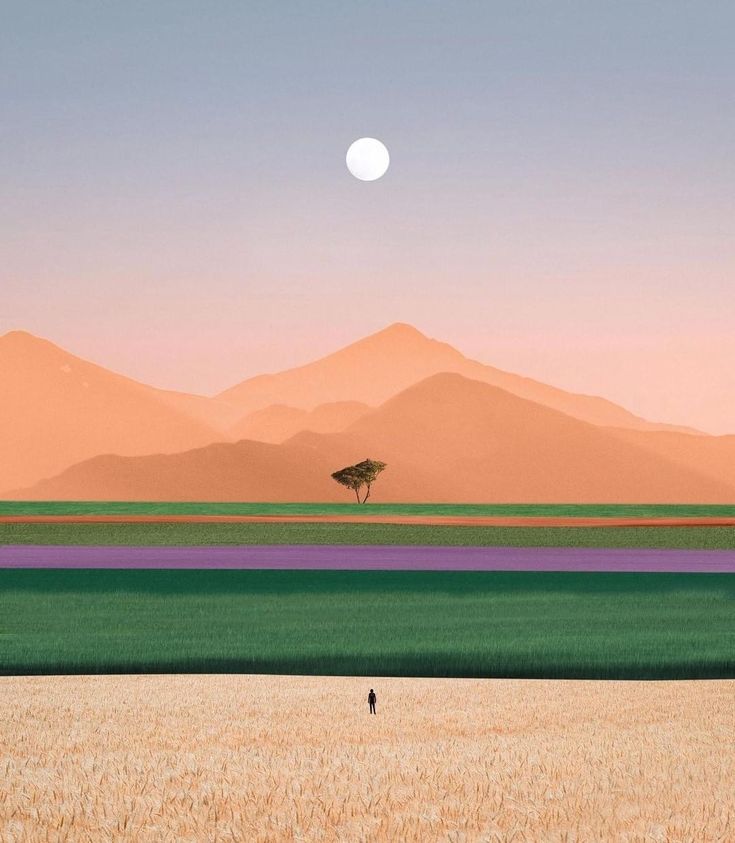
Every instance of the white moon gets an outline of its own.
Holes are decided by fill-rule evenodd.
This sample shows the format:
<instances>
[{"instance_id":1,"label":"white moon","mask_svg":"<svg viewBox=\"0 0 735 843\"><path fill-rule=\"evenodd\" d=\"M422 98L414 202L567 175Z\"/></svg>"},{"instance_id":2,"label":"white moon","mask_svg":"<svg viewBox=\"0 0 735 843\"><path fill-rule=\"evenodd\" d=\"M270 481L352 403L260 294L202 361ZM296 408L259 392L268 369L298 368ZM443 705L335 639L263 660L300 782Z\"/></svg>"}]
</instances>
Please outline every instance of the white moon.
<instances>
[{"instance_id":1,"label":"white moon","mask_svg":"<svg viewBox=\"0 0 735 843\"><path fill-rule=\"evenodd\" d=\"M389 167L390 159L388 150L382 142L374 138L364 137L353 142L346 153L346 164L351 174L362 181L373 181L383 176Z\"/></svg>"}]
</instances>

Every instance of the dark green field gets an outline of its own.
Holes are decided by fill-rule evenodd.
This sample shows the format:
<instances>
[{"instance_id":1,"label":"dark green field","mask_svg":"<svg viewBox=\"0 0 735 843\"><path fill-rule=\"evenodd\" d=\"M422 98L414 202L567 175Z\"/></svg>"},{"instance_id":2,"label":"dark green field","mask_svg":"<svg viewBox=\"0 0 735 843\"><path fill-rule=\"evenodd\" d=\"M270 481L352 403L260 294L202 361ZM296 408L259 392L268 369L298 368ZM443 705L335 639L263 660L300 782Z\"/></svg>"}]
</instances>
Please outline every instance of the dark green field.
<instances>
[{"instance_id":1,"label":"dark green field","mask_svg":"<svg viewBox=\"0 0 735 843\"><path fill-rule=\"evenodd\" d=\"M735 505L575 504L410 504L372 503L368 505L316 503L158 502L83 501L79 502L49 501L0 501L0 515L273 515L383 515L545 517L625 517L654 518L735 517Z\"/></svg>"},{"instance_id":2,"label":"dark green field","mask_svg":"<svg viewBox=\"0 0 735 843\"><path fill-rule=\"evenodd\" d=\"M309 674L603 678L674 678L735 677L735 576L710 574L640 574L275 571L4 570L0 572L0 670L1 674L131 672L254 672Z\"/></svg>"},{"instance_id":3,"label":"dark green field","mask_svg":"<svg viewBox=\"0 0 735 843\"><path fill-rule=\"evenodd\" d=\"M0 524L0 544L145 545L197 545L296 544L492 546L618 547L713 549L735 548L735 527L518 527L402 525L398 524L282 523L193 523L163 522L159 523L36 523Z\"/></svg>"},{"instance_id":4,"label":"dark green field","mask_svg":"<svg viewBox=\"0 0 735 843\"><path fill-rule=\"evenodd\" d=\"M735 579L732 575L281 571L0 570L0 673L166 672L246 672L381 675L609 678L686 678L735 676ZM735 549L735 527L530 527L448 526L356 523L164 523L0 524L0 544L157 545L288 544L611 547ZM404 505L216 504L176 503L50 503L0 502L0 514L101 515L393 515L663 517L733 516L735 507L687 506Z\"/></svg>"}]
</instances>

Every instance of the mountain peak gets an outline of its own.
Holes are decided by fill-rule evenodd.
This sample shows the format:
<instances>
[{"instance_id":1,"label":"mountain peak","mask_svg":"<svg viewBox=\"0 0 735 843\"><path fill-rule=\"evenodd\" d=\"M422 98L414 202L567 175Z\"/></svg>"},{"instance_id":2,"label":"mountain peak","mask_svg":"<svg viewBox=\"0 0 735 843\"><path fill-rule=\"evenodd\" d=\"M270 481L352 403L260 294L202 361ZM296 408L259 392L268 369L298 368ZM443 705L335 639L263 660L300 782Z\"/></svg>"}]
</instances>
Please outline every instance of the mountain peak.
<instances>
[{"instance_id":1,"label":"mountain peak","mask_svg":"<svg viewBox=\"0 0 735 843\"><path fill-rule=\"evenodd\" d=\"M0 336L0 342L8 344L16 345L47 342L46 341L24 330L12 330Z\"/></svg>"},{"instance_id":2,"label":"mountain peak","mask_svg":"<svg viewBox=\"0 0 735 843\"><path fill-rule=\"evenodd\" d=\"M16 356L20 359L29 360L54 354L72 356L57 346L51 341L23 330L12 330L0 336L0 347L6 355Z\"/></svg>"},{"instance_id":3,"label":"mountain peak","mask_svg":"<svg viewBox=\"0 0 735 843\"><path fill-rule=\"evenodd\" d=\"M396 322L389 325L377 333L377 335L398 335L418 337L427 339L426 335L410 324L402 322Z\"/></svg>"},{"instance_id":4,"label":"mountain peak","mask_svg":"<svg viewBox=\"0 0 735 843\"><path fill-rule=\"evenodd\" d=\"M337 355L349 349L360 349L366 347L377 348L390 351L392 353L402 351L410 353L424 353L429 349L436 349L441 348L454 354L458 354L456 350L445 344L431 338L415 327L407 323L395 322L380 330L364 337L344 349L335 353Z\"/></svg>"},{"instance_id":5,"label":"mountain peak","mask_svg":"<svg viewBox=\"0 0 735 843\"><path fill-rule=\"evenodd\" d=\"M386 345L394 347L411 346L423 346L432 342L430 338L413 326L407 323L395 322L376 332L363 337L346 348L360 347L366 344L373 346L382 346Z\"/></svg>"}]
</instances>

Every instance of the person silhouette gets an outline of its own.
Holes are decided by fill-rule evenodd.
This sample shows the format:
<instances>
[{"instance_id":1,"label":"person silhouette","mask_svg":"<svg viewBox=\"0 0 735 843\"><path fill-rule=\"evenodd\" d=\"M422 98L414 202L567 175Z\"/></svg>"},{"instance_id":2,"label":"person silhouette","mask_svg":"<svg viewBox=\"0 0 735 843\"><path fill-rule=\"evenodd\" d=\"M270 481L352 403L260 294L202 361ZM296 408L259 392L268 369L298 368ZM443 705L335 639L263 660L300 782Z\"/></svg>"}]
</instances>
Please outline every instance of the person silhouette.
<instances>
[{"instance_id":1,"label":"person silhouette","mask_svg":"<svg viewBox=\"0 0 735 843\"><path fill-rule=\"evenodd\" d=\"M373 689L371 687L368 697L369 709L371 714L376 714L376 695Z\"/></svg>"}]
</instances>

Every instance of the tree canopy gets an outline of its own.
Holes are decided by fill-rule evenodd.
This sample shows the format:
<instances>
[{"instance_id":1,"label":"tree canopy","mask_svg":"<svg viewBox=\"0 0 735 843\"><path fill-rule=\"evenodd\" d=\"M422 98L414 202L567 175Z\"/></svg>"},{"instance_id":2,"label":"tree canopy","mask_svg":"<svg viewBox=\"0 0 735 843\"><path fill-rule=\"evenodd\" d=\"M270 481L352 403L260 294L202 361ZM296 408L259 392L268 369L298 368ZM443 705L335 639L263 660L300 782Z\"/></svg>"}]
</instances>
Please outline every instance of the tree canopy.
<instances>
[{"instance_id":1,"label":"tree canopy","mask_svg":"<svg viewBox=\"0 0 735 843\"><path fill-rule=\"evenodd\" d=\"M386 463L370 459L366 459L360 463L346 467L335 472L331 476L335 481L355 492L358 503L365 503L370 495L372 484L380 473L386 468ZM360 498L360 491L364 485L367 489L362 500Z\"/></svg>"}]
</instances>

